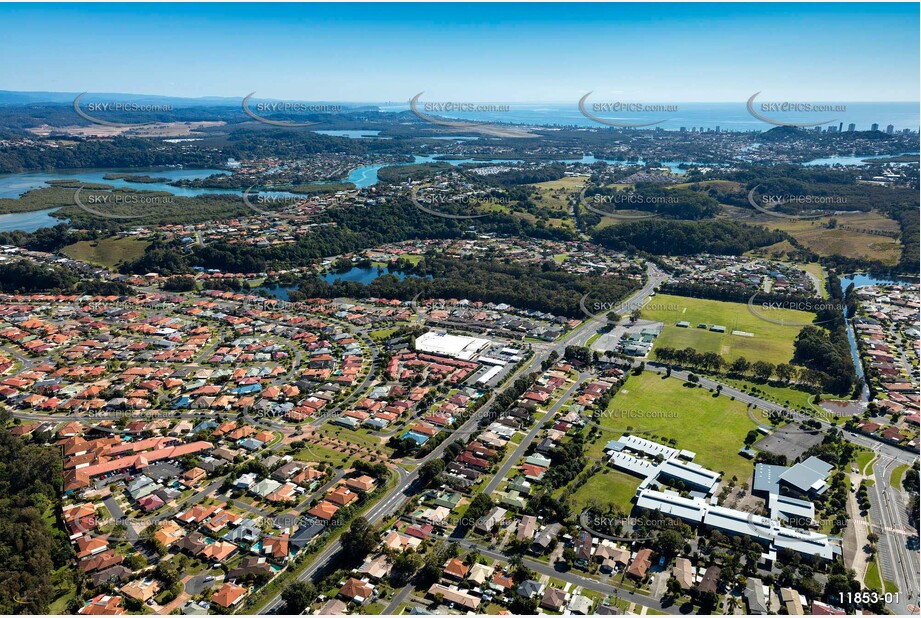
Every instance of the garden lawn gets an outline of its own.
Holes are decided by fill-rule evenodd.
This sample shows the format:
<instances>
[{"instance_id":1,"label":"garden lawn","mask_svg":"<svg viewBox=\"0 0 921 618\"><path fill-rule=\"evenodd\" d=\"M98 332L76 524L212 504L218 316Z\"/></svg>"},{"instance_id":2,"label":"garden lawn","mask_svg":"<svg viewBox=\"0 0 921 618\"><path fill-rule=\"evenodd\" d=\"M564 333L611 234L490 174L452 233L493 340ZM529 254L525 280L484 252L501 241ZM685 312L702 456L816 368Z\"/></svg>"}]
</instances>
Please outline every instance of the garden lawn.
<instances>
[{"instance_id":1,"label":"garden lawn","mask_svg":"<svg viewBox=\"0 0 921 618\"><path fill-rule=\"evenodd\" d=\"M571 496L571 501L574 513L581 513L593 499L601 506L611 503L615 504L623 513L629 513L632 508L631 501L640 482L640 478L609 468L604 468L594 475Z\"/></svg>"},{"instance_id":2,"label":"garden lawn","mask_svg":"<svg viewBox=\"0 0 921 618\"><path fill-rule=\"evenodd\" d=\"M896 467L892 472L890 478L890 483L893 488L900 490L902 489L902 480L905 473L909 467L907 464L903 464Z\"/></svg>"},{"instance_id":3,"label":"garden lawn","mask_svg":"<svg viewBox=\"0 0 921 618\"><path fill-rule=\"evenodd\" d=\"M90 241L81 241L65 247L60 252L73 259L101 266L107 268L112 268L122 262L127 262L141 257L151 242L126 237L122 238L113 237Z\"/></svg>"}]
</instances>

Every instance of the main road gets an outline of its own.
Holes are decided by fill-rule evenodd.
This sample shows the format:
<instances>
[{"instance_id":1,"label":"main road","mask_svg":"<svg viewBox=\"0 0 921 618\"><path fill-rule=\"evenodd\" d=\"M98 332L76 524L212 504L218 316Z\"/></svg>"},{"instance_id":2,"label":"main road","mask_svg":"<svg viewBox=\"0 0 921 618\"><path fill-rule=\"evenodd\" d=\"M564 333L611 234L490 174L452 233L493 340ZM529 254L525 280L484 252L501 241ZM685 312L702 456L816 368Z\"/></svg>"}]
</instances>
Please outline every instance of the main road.
<instances>
[{"instance_id":1,"label":"main road","mask_svg":"<svg viewBox=\"0 0 921 618\"><path fill-rule=\"evenodd\" d=\"M880 538L879 545L880 566L882 579L891 581L897 586L899 593L897 600L886 605L897 614L917 613L909 611L909 605L918 605L919 552L908 547L909 539L918 537L910 530L907 520L907 509L900 490L892 486L890 480L898 461L882 454L873 465L875 482L871 488L871 523Z\"/></svg>"}]
</instances>

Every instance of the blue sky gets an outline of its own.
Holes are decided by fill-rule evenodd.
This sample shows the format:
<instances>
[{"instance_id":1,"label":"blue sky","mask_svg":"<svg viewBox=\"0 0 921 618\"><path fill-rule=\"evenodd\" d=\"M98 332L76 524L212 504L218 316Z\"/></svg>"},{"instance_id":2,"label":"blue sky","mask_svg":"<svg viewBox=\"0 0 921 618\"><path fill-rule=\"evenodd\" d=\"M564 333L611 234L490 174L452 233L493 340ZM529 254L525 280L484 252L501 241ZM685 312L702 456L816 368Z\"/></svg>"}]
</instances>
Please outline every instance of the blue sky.
<instances>
[{"instance_id":1,"label":"blue sky","mask_svg":"<svg viewBox=\"0 0 921 618\"><path fill-rule=\"evenodd\" d=\"M916 3L774 4L307 4L0 4L0 89L241 97L252 91L265 98L340 101L403 101L423 90L427 100L442 101L569 102L591 90L599 97L651 102L742 101L758 90L766 100L827 101L915 101L919 100L919 7Z\"/></svg>"}]
</instances>

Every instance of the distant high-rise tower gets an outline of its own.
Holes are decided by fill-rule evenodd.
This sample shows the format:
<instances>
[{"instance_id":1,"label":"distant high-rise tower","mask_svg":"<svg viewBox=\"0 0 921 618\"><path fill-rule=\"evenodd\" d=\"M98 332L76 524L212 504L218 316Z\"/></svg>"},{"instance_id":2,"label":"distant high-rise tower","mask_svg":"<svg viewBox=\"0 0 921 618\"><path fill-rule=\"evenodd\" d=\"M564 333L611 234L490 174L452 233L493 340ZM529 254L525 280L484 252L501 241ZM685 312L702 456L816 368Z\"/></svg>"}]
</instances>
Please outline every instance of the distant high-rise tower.
<instances>
[{"instance_id":1,"label":"distant high-rise tower","mask_svg":"<svg viewBox=\"0 0 921 618\"><path fill-rule=\"evenodd\" d=\"M715 128L715 132L718 133L720 133L720 127L718 124Z\"/></svg>"},{"instance_id":2,"label":"distant high-rise tower","mask_svg":"<svg viewBox=\"0 0 921 618\"><path fill-rule=\"evenodd\" d=\"M843 132L843 122L839 122L838 131L839 132Z\"/></svg>"},{"instance_id":3,"label":"distant high-rise tower","mask_svg":"<svg viewBox=\"0 0 921 618\"><path fill-rule=\"evenodd\" d=\"M879 126L878 123L874 123L872 124L871 125L871 131L877 131L879 130Z\"/></svg>"},{"instance_id":4,"label":"distant high-rise tower","mask_svg":"<svg viewBox=\"0 0 921 618\"><path fill-rule=\"evenodd\" d=\"M682 126L681 128L680 126L680 132L686 132L686 127Z\"/></svg>"},{"instance_id":5,"label":"distant high-rise tower","mask_svg":"<svg viewBox=\"0 0 921 618\"><path fill-rule=\"evenodd\" d=\"M838 132L838 128L832 125L828 127L826 132L829 133L834 133Z\"/></svg>"},{"instance_id":6,"label":"distant high-rise tower","mask_svg":"<svg viewBox=\"0 0 921 618\"><path fill-rule=\"evenodd\" d=\"M894 125L890 124L888 126L887 124L886 132L887 134L892 135L894 132Z\"/></svg>"},{"instance_id":7,"label":"distant high-rise tower","mask_svg":"<svg viewBox=\"0 0 921 618\"><path fill-rule=\"evenodd\" d=\"M856 128L856 127L855 123L850 123L848 126L848 132L854 132Z\"/></svg>"}]
</instances>

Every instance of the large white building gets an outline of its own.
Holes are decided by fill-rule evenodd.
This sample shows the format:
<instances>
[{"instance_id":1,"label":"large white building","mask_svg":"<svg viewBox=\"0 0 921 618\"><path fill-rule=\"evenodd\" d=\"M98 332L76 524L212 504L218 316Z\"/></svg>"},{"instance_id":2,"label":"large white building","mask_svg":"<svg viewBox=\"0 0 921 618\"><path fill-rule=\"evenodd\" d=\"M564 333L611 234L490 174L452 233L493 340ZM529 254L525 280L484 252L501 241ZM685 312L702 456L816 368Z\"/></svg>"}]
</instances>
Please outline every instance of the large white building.
<instances>
[{"instance_id":1,"label":"large white building","mask_svg":"<svg viewBox=\"0 0 921 618\"><path fill-rule=\"evenodd\" d=\"M465 360L470 360L489 347L492 343L486 339L455 335L437 331L430 331L417 338L415 342L416 350Z\"/></svg>"},{"instance_id":2,"label":"large white building","mask_svg":"<svg viewBox=\"0 0 921 618\"><path fill-rule=\"evenodd\" d=\"M636 506L679 518L695 525L702 525L731 534L747 535L756 538L768 548L765 557L775 561L778 549L789 549L808 556L818 556L829 561L842 551L828 536L804 529L812 522L815 512L811 502L780 494L779 483L785 483L803 492L821 493L827 486L826 479L833 466L815 457L789 468L759 464L756 470L754 492L768 495L771 518L719 506L712 496L718 487L720 474L689 461L696 455L629 434L606 444L605 450L613 467L643 479L636 491ZM654 487L663 481L681 482L692 493L688 498L670 490L660 491ZM780 520L800 523L794 527L784 526ZM637 456L624 451L630 451L647 457Z\"/></svg>"},{"instance_id":3,"label":"large white building","mask_svg":"<svg viewBox=\"0 0 921 618\"><path fill-rule=\"evenodd\" d=\"M780 549L789 549L807 556L818 556L827 560L834 559L841 551L839 546L832 543L828 536L810 531L784 527L778 521L750 513L711 504L707 501L698 497L684 497L672 491L659 491L646 488L637 491L637 507L660 512L697 525L702 524L707 527L720 530L726 533L744 535L756 538L767 546L769 550L768 555L772 560L776 558L776 551Z\"/></svg>"}]
</instances>

